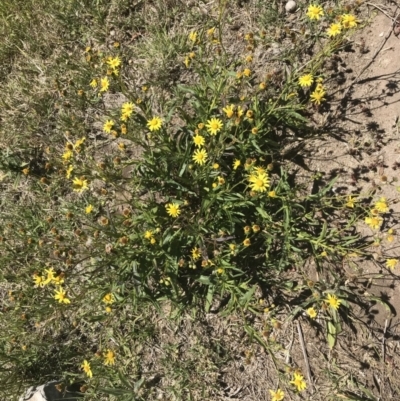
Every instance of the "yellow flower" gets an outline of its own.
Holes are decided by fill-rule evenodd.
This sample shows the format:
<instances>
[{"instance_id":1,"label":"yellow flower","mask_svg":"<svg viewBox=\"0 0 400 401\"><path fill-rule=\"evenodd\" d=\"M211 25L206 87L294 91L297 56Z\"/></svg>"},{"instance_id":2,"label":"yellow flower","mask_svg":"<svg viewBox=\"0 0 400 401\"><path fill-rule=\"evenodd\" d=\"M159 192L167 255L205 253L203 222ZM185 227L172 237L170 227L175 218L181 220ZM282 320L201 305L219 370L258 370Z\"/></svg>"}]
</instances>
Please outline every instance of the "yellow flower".
<instances>
[{"instance_id":1,"label":"yellow flower","mask_svg":"<svg viewBox=\"0 0 400 401\"><path fill-rule=\"evenodd\" d=\"M106 313L111 313L112 312L112 308L108 306L105 308Z\"/></svg>"},{"instance_id":2,"label":"yellow flower","mask_svg":"<svg viewBox=\"0 0 400 401\"><path fill-rule=\"evenodd\" d=\"M61 274L59 275L53 279L53 281L56 285L60 285L64 283L63 274Z\"/></svg>"},{"instance_id":3,"label":"yellow flower","mask_svg":"<svg viewBox=\"0 0 400 401\"><path fill-rule=\"evenodd\" d=\"M385 197L381 197L375 204L375 209L378 210L379 213L387 213L389 210L386 198Z\"/></svg>"},{"instance_id":4,"label":"yellow flower","mask_svg":"<svg viewBox=\"0 0 400 401\"><path fill-rule=\"evenodd\" d=\"M96 88L98 84L97 80L96 79L92 79L92 80L89 85L93 88Z\"/></svg>"},{"instance_id":5,"label":"yellow flower","mask_svg":"<svg viewBox=\"0 0 400 401\"><path fill-rule=\"evenodd\" d=\"M244 111L242 107L240 106L238 106L237 109L237 114L238 118L242 117L244 113Z\"/></svg>"},{"instance_id":6,"label":"yellow flower","mask_svg":"<svg viewBox=\"0 0 400 401\"><path fill-rule=\"evenodd\" d=\"M250 69L247 68L243 70L243 75L247 77L250 77L251 73L252 73Z\"/></svg>"},{"instance_id":7,"label":"yellow flower","mask_svg":"<svg viewBox=\"0 0 400 401\"><path fill-rule=\"evenodd\" d=\"M88 377L91 378L93 377L92 371L89 362L86 360L84 360L84 361L81 366L81 367Z\"/></svg>"},{"instance_id":8,"label":"yellow flower","mask_svg":"<svg viewBox=\"0 0 400 401\"><path fill-rule=\"evenodd\" d=\"M90 204L86 207L85 208L85 212L86 214L90 214L93 210L93 206Z\"/></svg>"},{"instance_id":9,"label":"yellow flower","mask_svg":"<svg viewBox=\"0 0 400 401\"><path fill-rule=\"evenodd\" d=\"M261 90L265 90L267 86L268 85L264 82L261 82L259 85L259 89Z\"/></svg>"},{"instance_id":10,"label":"yellow flower","mask_svg":"<svg viewBox=\"0 0 400 401\"><path fill-rule=\"evenodd\" d=\"M386 267L390 269L394 269L396 266L398 262L398 260L396 259L387 259L386 262Z\"/></svg>"},{"instance_id":11,"label":"yellow flower","mask_svg":"<svg viewBox=\"0 0 400 401\"><path fill-rule=\"evenodd\" d=\"M197 164L202 165L206 162L208 155L205 149L199 149L201 150L196 150L193 155L192 158Z\"/></svg>"},{"instance_id":12,"label":"yellow flower","mask_svg":"<svg viewBox=\"0 0 400 401\"><path fill-rule=\"evenodd\" d=\"M62 158L65 161L69 161L73 156L73 152L71 150L67 150L63 153Z\"/></svg>"},{"instance_id":13,"label":"yellow flower","mask_svg":"<svg viewBox=\"0 0 400 401\"><path fill-rule=\"evenodd\" d=\"M234 163L233 164L233 169L235 170L241 165L241 161L239 159L235 159Z\"/></svg>"},{"instance_id":14,"label":"yellow flower","mask_svg":"<svg viewBox=\"0 0 400 401\"><path fill-rule=\"evenodd\" d=\"M300 86L303 87L310 87L314 81L313 75L311 74L307 74L302 76L301 76L298 81Z\"/></svg>"},{"instance_id":15,"label":"yellow flower","mask_svg":"<svg viewBox=\"0 0 400 401\"><path fill-rule=\"evenodd\" d=\"M103 297L102 301L107 305L114 303L115 301L114 297L112 293L108 293Z\"/></svg>"},{"instance_id":16,"label":"yellow flower","mask_svg":"<svg viewBox=\"0 0 400 401\"><path fill-rule=\"evenodd\" d=\"M152 231L147 230L146 232L145 230L144 237L146 239L151 240L153 238L153 234Z\"/></svg>"},{"instance_id":17,"label":"yellow flower","mask_svg":"<svg viewBox=\"0 0 400 401\"><path fill-rule=\"evenodd\" d=\"M251 245L251 243L250 239L246 238L248 239L246 239L243 241L243 245L246 247Z\"/></svg>"},{"instance_id":18,"label":"yellow flower","mask_svg":"<svg viewBox=\"0 0 400 401\"><path fill-rule=\"evenodd\" d=\"M312 319L314 319L317 315L317 314L316 310L312 307L308 308L306 312L308 316Z\"/></svg>"},{"instance_id":19,"label":"yellow flower","mask_svg":"<svg viewBox=\"0 0 400 401\"><path fill-rule=\"evenodd\" d=\"M366 217L365 219L365 223L373 229L379 229L382 223L383 219L380 217Z\"/></svg>"},{"instance_id":20,"label":"yellow flower","mask_svg":"<svg viewBox=\"0 0 400 401\"><path fill-rule=\"evenodd\" d=\"M225 179L223 177L219 176L218 179L218 185L223 185L225 183Z\"/></svg>"},{"instance_id":21,"label":"yellow flower","mask_svg":"<svg viewBox=\"0 0 400 401\"><path fill-rule=\"evenodd\" d=\"M33 278L35 286L36 287L43 287L45 285L44 282L44 277L40 276L36 274L33 274Z\"/></svg>"},{"instance_id":22,"label":"yellow flower","mask_svg":"<svg viewBox=\"0 0 400 401\"><path fill-rule=\"evenodd\" d=\"M213 27L207 30L207 35L209 36L213 36L215 31L215 27Z\"/></svg>"},{"instance_id":23,"label":"yellow flower","mask_svg":"<svg viewBox=\"0 0 400 401\"><path fill-rule=\"evenodd\" d=\"M340 34L341 32L341 24L339 23L335 23L331 24L327 31L328 36L330 37L334 37Z\"/></svg>"},{"instance_id":24,"label":"yellow flower","mask_svg":"<svg viewBox=\"0 0 400 401\"><path fill-rule=\"evenodd\" d=\"M24 175L28 175L30 170L29 170L28 166L26 169L25 167L22 171L22 172Z\"/></svg>"},{"instance_id":25,"label":"yellow flower","mask_svg":"<svg viewBox=\"0 0 400 401\"><path fill-rule=\"evenodd\" d=\"M121 64L121 60L118 56L114 58L108 56L107 63L110 67L114 69L118 68Z\"/></svg>"},{"instance_id":26,"label":"yellow flower","mask_svg":"<svg viewBox=\"0 0 400 401\"><path fill-rule=\"evenodd\" d=\"M341 303L341 300L336 297L336 295L328 294L326 300L325 300L327 304L333 308L333 309L337 310L339 307Z\"/></svg>"},{"instance_id":27,"label":"yellow flower","mask_svg":"<svg viewBox=\"0 0 400 401\"><path fill-rule=\"evenodd\" d=\"M112 351L111 350L107 350L107 351L104 355L104 364L107 365L114 365L115 363L115 353Z\"/></svg>"},{"instance_id":28,"label":"yellow flower","mask_svg":"<svg viewBox=\"0 0 400 401\"><path fill-rule=\"evenodd\" d=\"M205 142L205 138L202 136L198 134L196 134L193 138L193 139L195 146L199 147L203 146Z\"/></svg>"},{"instance_id":29,"label":"yellow flower","mask_svg":"<svg viewBox=\"0 0 400 401\"><path fill-rule=\"evenodd\" d=\"M162 119L158 117L153 117L152 119L147 121L147 127L148 127L150 131L156 131L160 129L162 125Z\"/></svg>"},{"instance_id":30,"label":"yellow flower","mask_svg":"<svg viewBox=\"0 0 400 401\"><path fill-rule=\"evenodd\" d=\"M284 392L280 389L277 389L277 391L269 390L271 397L271 401L279 401L283 400L284 396Z\"/></svg>"},{"instance_id":31,"label":"yellow flower","mask_svg":"<svg viewBox=\"0 0 400 401\"><path fill-rule=\"evenodd\" d=\"M156 242L156 241L154 237L150 239L150 242L153 246Z\"/></svg>"},{"instance_id":32,"label":"yellow flower","mask_svg":"<svg viewBox=\"0 0 400 401\"><path fill-rule=\"evenodd\" d=\"M186 55L184 62L184 63L187 69L188 68L189 68L191 61L191 59L187 56Z\"/></svg>"},{"instance_id":33,"label":"yellow flower","mask_svg":"<svg viewBox=\"0 0 400 401\"><path fill-rule=\"evenodd\" d=\"M201 254L200 249L198 247L194 247L191 251L192 257L194 260L198 260L200 258Z\"/></svg>"},{"instance_id":34,"label":"yellow flower","mask_svg":"<svg viewBox=\"0 0 400 401\"><path fill-rule=\"evenodd\" d=\"M305 389L306 389L307 386L303 376L297 373L294 373L294 377L292 381L289 382L294 385L296 387L297 391L301 391Z\"/></svg>"},{"instance_id":35,"label":"yellow flower","mask_svg":"<svg viewBox=\"0 0 400 401\"><path fill-rule=\"evenodd\" d=\"M88 189L88 184L87 180L80 178L76 177L73 181L73 191L78 192L83 192L84 190Z\"/></svg>"},{"instance_id":36,"label":"yellow flower","mask_svg":"<svg viewBox=\"0 0 400 401\"><path fill-rule=\"evenodd\" d=\"M71 301L66 297L66 293L61 286L60 286L58 290L59 291L55 290L55 292L54 299L56 300L60 303L70 304Z\"/></svg>"},{"instance_id":37,"label":"yellow flower","mask_svg":"<svg viewBox=\"0 0 400 401\"><path fill-rule=\"evenodd\" d=\"M67 169L66 172L66 178L69 179L74 168L71 164Z\"/></svg>"},{"instance_id":38,"label":"yellow flower","mask_svg":"<svg viewBox=\"0 0 400 401\"><path fill-rule=\"evenodd\" d=\"M181 212L179 204L174 203L170 203L165 206L167 211L168 215L174 218L178 217L179 216Z\"/></svg>"},{"instance_id":39,"label":"yellow flower","mask_svg":"<svg viewBox=\"0 0 400 401\"><path fill-rule=\"evenodd\" d=\"M197 32L193 31L189 34L189 40L193 42L196 42L197 38Z\"/></svg>"},{"instance_id":40,"label":"yellow flower","mask_svg":"<svg viewBox=\"0 0 400 401\"><path fill-rule=\"evenodd\" d=\"M53 268L48 268L50 269L45 269L45 271L47 274L47 278L43 281L43 285L46 285L53 281L55 278L55 272Z\"/></svg>"},{"instance_id":41,"label":"yellow flower","mask_svg":"<svg viewBox=\"0 0 400 401\"><path fill-rule=\"evenodd\" d=\"M322 15L323 17L324 13L322 7L318 5L310 5L307 10L306 16L307 15L311 20L316 19L314 20L319 20Z\"/></svg>"},{"instance_id":42,"label":"yellow flower","mask_svg":"<svg viewBox=\"0 0 400 401\"><path fill-rule=\"evenodd\" d=\"M221 120L216 118L211 118L213 119L208 120L206 125L205 125L208 131L211 135L215 135L222 129L223 125L222 121Z\"/></svg>"},{"instance_id":43,"label":"yellow flower","mask_svg":"<svg viewBox=\"0 0 400 401\"><path fill-rule=\"evenodd\" d=\"M269 178L267 174L265 173L262 173L258 174L253 174L248 177L248 179L250 183L249 185L252 190L258 192L265 192L268 187L269 187Z\"/></svg>"},{"instance_id":44,"label":"yellow flower","mask_svg":"<svg viewBox=\"0 0 400 401\"><path fill-rule=\"evenodd\" d=\"M223 109L223 110L227 117L230 118L233 116L234 112L234 110L235 106L232 104L227 106Z\"/></svg>"},{"instance_id":45,"label":"yellow flower","mask_svg":"<svg viewBox=\"0 0 400 401\"><path fill-rule=\"evenodd\" d=\"M245 226L244 229L244 233L246 234L250 233L251 229L251 227L249 226Z\"/></svg>"},{"instance_id":46,"label":"yellow flower","mask_svg":"<svg viewBox=\"0 0 400 401\"><path fill-rule=\"evenodd\" d=\"M315 91L311 93L310 97L311 101L318 105L320 105L321 102L325 100L324 97L326 92L322 91L315 90Z\"/></svg>"},{"instance_id":47,"label":"yellow flower","mask_svg":"<svg viewBox=\"0 0 400 401\"><path fill-rule=\"evenodd\" d=\"M345 14L341 16L341 22L343 27L347 29L350 28L356 27L358 22L359 22L354 15L350 14Z\"/></svg>"},{"instance_id":48,"label":"yellow flower","mask_svg":"<svg viewBox=\"0 0 400 401\"><path fill-rule=\"evenodd\" d=\"M269 197L274 198L276 197L276 191L269 191L268 194Z\"/></svg>"},{"instance_id":49,"label":"yellow flower","mask_svg":"<svg viewBox=\"0 0 400 401\"><path fill-rule=\"evenodd\" d=\"M219 169L219 167L220 167L218 163L214 163L212 167L214 168L212 169Z\"/></svg>"},{"instance_id":50,"label":"yellow flower","mask_svg":"<svg viewBox=\"0 0 400 401\"><path fill-rule=\"evenodd\" d=\"M347 199L347 201L345 205L346 206L350 208L354 208L354 203L355 205L356 200L354 197L353 199L351 195L349 195Z\"/></svg>"},{"instance_id":51,"label":"yellow flower","mask_svg":"<svg viewBox=\"0 0 400 401\"><path fill-rule=\"evenodd\" d=\"M127 102L123 104L121 110L122 115L128 117L133 113L134 109L134 104L131 102Z\"/></svg>"},{"instance_id":52,"label":"yellow flower","mask_svg":"<svg viewBox=\"0 0 400 401\"><path fill-rule=\"evenodd\" d=\"M103 127L103 131L107 133L111 133L112 129L114 125L115 124L113 120L108 120L104 123Z\"/></svg>"},{"instance_id":53,"label":"yellow flower","mask_svg":"<svg viewBox=\"0 0 400 401\"><path fill-rule=\"evenodd\" d=\"M258 225L253 225L252 228L253 232L255 233L259 231L260 231L260 226Z\"/></svg>"},{"instance_id":54,"label":"yellow flower","mask_svg":"<svg viewBox=\"0 0 400 401\"><path fill-rule=\"evenodd\" d=\"M109 81L108 77L103 77L105 78L102 78L100 83L101 89L100 87L100 92L104 92L108 90L109 88Z\"/></svg>"}]
</instances>

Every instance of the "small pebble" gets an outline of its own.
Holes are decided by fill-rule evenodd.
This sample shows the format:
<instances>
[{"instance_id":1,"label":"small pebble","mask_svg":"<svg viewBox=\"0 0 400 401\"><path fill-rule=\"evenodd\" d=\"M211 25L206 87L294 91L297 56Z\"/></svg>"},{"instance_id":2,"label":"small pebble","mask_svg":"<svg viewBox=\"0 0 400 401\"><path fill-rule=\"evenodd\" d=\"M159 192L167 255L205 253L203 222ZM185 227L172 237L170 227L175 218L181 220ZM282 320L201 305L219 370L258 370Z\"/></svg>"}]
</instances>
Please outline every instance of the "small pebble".
<instances>
[{"instance_id":1,"label":"small pebble","mask_svg":"<svg viewBox=\"0 0 400 401\"><path fill-rule=\"evenodd\" d=\"M295 1L294 0L290 0L286 3L285 8L286 12L291 13L295 11L297 9L297 5Z\"/></svg>"}]
</instances>

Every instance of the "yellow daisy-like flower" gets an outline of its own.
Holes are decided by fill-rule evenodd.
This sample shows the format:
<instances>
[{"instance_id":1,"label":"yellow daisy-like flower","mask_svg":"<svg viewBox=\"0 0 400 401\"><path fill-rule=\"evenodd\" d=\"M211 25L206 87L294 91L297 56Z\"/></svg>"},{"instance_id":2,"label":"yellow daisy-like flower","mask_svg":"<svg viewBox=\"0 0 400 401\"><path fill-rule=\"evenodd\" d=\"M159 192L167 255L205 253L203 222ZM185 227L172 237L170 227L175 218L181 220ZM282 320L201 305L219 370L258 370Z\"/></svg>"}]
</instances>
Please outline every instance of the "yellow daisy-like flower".
<instances>
[{"instance_id":1,"label":"yellow daisy-like flower","mask_svg":"<svg viewBox=\"0 0 400 401\"><path fill-rule=\"evenodd\" d=\"M212 167L214 168L212 169L219 169L219 167L220 167L218 163L214 163Z\"/></svg>"},{"instance_id":2,"label":"yellow daisy-like flower","mask_svg":"<svg viewBox=\"0 0 400 401\"><path fill-rule=\"evenodd\" d=\"M115 363L115 353L113 351L109 350L108 349L106 353L104 353L104 365L114 365Z\"/></svg>"},{"instance_id":3,"label":"yellow daisy-like flower","mask_svg":"<svg viewBox=\"0 0 400 401\"><path fill-rule=\"evenodd\" d=\"M63 284L64 282L63 274L62 274L58 275L58 276L54 278L53 282L57 285L59 285L59 286Z\"/></svg>"},{"instance_id":4,"label":"yellow daisy-like flower","mask_svg":"<svg viewBox=\"0 0 400 401\"><path fill-rule=\"evenodd\" d=\"M74 168L71 164L67 169L66 172L66 178L69 179L70 179L71 174Z\"/></svg>"},{"instance_id":5,"label":"yellow daisy-like flower","mask_svg":"<svg viewBox=\"0 0 400 401\"><path fill-rule=\"evenodd\" d=\"M108 90L109 88L109 82L110 84L108 77L105 77L101 79L100 84L100 92L104 92Z\"/></svg>"},{"instance_id":6,"label":"yellow daisy-like flower","mask_svg":"<svg viewBox=\"0 0 400 401\"><path fill-rule=\"evenodd\" d=\"M324 101L325 100L324 95L325 97L325 92L323 91L315 90L315 91L311 93L310 98L312 102L318 105L320 105L322 101Z\"/></svg>"},{"instance_id":7,"label":"yellow daisy-like flower","mask_svg":"<svg viewBox=\"0 0 400 401\"><path fill-rule=\"evenodd\" d=\"M345 206L350 208L354 208L354 207L356 200L356 199L349 195L347 199L347 201L345 205Z\"/></svg>"},{"instance_id":8,"label":"yellow daisy-like flower","mask_svg":"<svg viewBox=\"0 0 400 401\"><path fill-rule=\"evenodd\" d=\"M317 315L317 314L316 310L312 307L311 307L306 310L307 315L312 319L314 319Z\"/></svg>"},{"instance_id":9,"label":"yellow daisy-like flower","mask_svg":"<svg viewBox=\"0 0 400 401\"><path fill-rule=\"evenodd\" d=\"M386 267L390 269L394 269L396 267L398 263L398 259L387 259L386 262Z\"/></svg>"},{"instance_id":10,"label":"yellow daisy-like flower","mask_svg":"<svg viewBox=\"0 0 400 401\"><path fill-rule=\"evenodd\" d=\"M90 203L89 205L85 207L85 213L88 214L92 213L93 209L93 207Z\"/></svg>"},{"instance_id":11,"label":"yellow daisy-like flower","mask_svg":"<svg viewBox=\"0 0 400 401\"><path fill-rule=\"evenodd\" d=\"M73 191L78 192L82 192L87 189L88 189L88 184L87 180L81 178L75 177L72 184L73 190Z\"/></svg>"},{"instance_id":12,"label":"yellow daisy-like flower","mask_svg":"<svg viewBox=\"0 0 400 401\"><path fill-rule=\"evenodd\" d=\"M200 165L204 165L207 159L208 155L205 149L198 149L200 150L196 150L193 155L192 158L195 162L196 163Z\"/></svg>"},{"instance_id":13,"label":"yellow daisy-like flower","mask_svg":"<svg viewBox=\"0 0 400 401\"><path fill-rule=\"evenodd\" d=\"M197 32L193 31L191 32L190 32L189 36L189 40L193 42L196 42L197 38Z\"/></svg>"},{"instance_id":14,"label":"yellow daisy-like flower","mask_svg":"<svg viewBox=\"0 0 400 401\"><path fill-rule=\"evenodd\" d=\"M235 159L233 165L233 169L235 170L241 165L241 161L239 159Z\"/></svg>"},{"instance_id":15,"label":"yellow daisy-like flower","mask_svg":"<svg viewBox=\"0 0 400 401\"><path fill-rule=\"evenodd\" d=\"M43 285L46 285L53 281L55 278L55 272L53 268L48 268L50 269L45 269L46 274L47 272L47 275L46 279L43 281Z\"/></svg>"},{"instance_id":16,"label":"yellow daisy-like flower","mask_svg":"<svg viewBox=\"0 0 400 401\"><path fill-rule=\"evenodd\" d=\"M33 282L34 280L35 287L44 287L45 284L44 283L45 280L43 276L40 276L36 274L33 274Z\"/></svg>"},{"instance_id":17,"label":"yellow daisy-like flower","mask_svg":"<svg viewBox=\"0 0 400 401\"><path fill-rule=\"evenodd\" d=\"M303 87L310 87L314 81L313 75L311 74L307 74L302 76L300 76L298 81L300 86Z\"/></svg>"},{"instance_id":18,"label":"yellow daisy-like flower","mask_svg":"<svg viewBox=\"0 0 400 401\"><path fill-rule=\"evenodd\" d=\"M54 300L58 300L59 303L69 304L72 302L67 298L66 293L61 286L60 286L58 290L55 290Z\"/></svg>"},{"instance_id":19,"label":"yellow daisy-like flower","mask_svg":"<svg viewBox=\"0 0 400 401\"><path fill-rule=\"evenodd\" d=\"M230 118L233 116L234 113L234 109L236 107L232 104L230 105L229 105L224 108L223 107L223 111L229 119Z\"/></svg>"},{"instance_id":20,"label":"yellow daisy-like flower","mask_svg":"<svg viewBox=\"0 0 400 401\"><path fill-rule=\"evenodd\" d=\"M329 37L334 37L340 34L341 32L341 24L339 23L332 23L328 29L327 28L327 33Z\"/></svg>"},{"instance_id":21,"label":"yellow daisy-like flower","mask_svg":"<svg viewBox=\"0 0 400 401\"><path fill-rule=\"evenodd\" d=\"M319 20L322 15L323 17L324 13L322 7L318 5L310 5L307 10L307 11L306 15L312 20Z\"/></svg>"},{"instance_id":22,"label":"yellow daisy-like flower","mask_svg":"<svg viewBox=\"0 0 400 401\"><path fill-rule=\"evenodd\" d=\"M380 213L387 213L389 210L386 198L385 197L381 197L375 204L375 209Z\"/></svg>"},{"instance_id":23,"label":"yellow daisy-like flower","mask_svg":"<svg viewBox=\"0 0 400 401\"><path fill-rule=\"evenodd\" d=\"M127 102L123 104L121 110L121 114L127 117L131 117L130 116L133 112L135 107L133 103L131 102Z\"/></svg>"},{"instance_id":24,"label":"yellow daisy-like flower","mask_svg":"<svg viewBox=\"0 0 400 401\"><path fill-rule=\"evenodd\" d=\"M89 84L92 88L96 88L98 84L97 80L96 79L92 79L92 80Z\"/></svg>"},{"instance_id":25,"label":"yellow daisy-like flower","mask_svg":"<svg viewBox=\"0 0 400 401\"><path fill-rule=\"evenodd\" d=\"M62 158L65 161L69 161L73 156L73 152L71 150L67 150L63 153Z\"/></svg>"},{"instance_id":26,"label":"yellow daisy-like flower","mask_svg":"<svg viewBox=\"0 0 400 401\"><path fill-rule=\"evenodd\" d=\"M250 69L247 68L243 70L243 75L247 77L251 77L250 76L252 72Z\"/></svg>"},{"instance_id":27,"label":"yellow daisy-like flower","mask_svg":"<svg viewBox=\"0 0 400 401\"><path fill-rule=\"evenodd\" d=\"M223 128L223 124L221 120L216 118L211 118L211 119L207 121L206 125L205 125L208 131L211 135L215 135Z\"/></svg>"},{"instance_id":28,"label":"yellow daisy-like flower","mask_svg":"<svg viewBox=\"0 0 400 401\"><path fill-rule=\"evenodd\" d=\"M305 389L306 389L307 386L303 376L297 373L294 373L294 377L292 381L289 382L294 385L296 387L297 391L301 391Z\"/></svg>"},{"instance_id":29,"label":"yellow daisy-like flower","mask_svg":"<svg viewBox=\"0 0 400 401\"><path fill-rule=\"evenodd\" d=\"M195 146L199 147L203 146L205 142L205 138L202 136L198 134L196 134L193 138L193 139Z\"/></svg>"},{"instance_id":30,"label":"yellow daisy-like flower","mask_svg":"<svg viewBox=\"0 0 400 401\"><path fill-rule=\"evenodd\" d=\"M168 215L174 218L178 217L179 216L181 212L180 207L180 205L175 203L170 203L165 206L167 211Z\"/></svg>"},{"instance_id":31,"label":"yellow daisy-like flower","mask_svg":"<svg viewBox=\"0 0 400 401\"><path fill-rule=\"evenodd\" d=\"M191 251L192 256L193 260L198 260L201 256L201 252L199 248L198 247L194 247Z\"/></svg>"},{"instance_id":32,"label":"yellow daisy-like flower","mask_svg":"<svg viewBox=\"0 0 400 401\"><path fill-rule=\"evenodd\" d=\"M81 367L88 377L91 378L93 377L93 375L89 362L86 360L84 360L84 361L81 366Z\"/></svg>"},{"instance_id":33,"label":"yellow daisy-like flower","mask_svg":"<svg viewBox=\"0 0 400 401\"><path fill-rule=\"evenodd\" d=\"M337 298L337 296L332 294L328 294L326 299L325 302L331 307L336 310L338 309L341 303L341 300Z\"/></svg>"},{"instance_id":34,"label":"yellow daisy-like flower","mask_svg":"<svg viewBox=\"0 0 400 401\"><path fill-rule=\"evenodd\" d=\"M108 120L104 123L103 127L103 131L107 133L111 133L112 130L114 125L115 124L113 120Z\"/></svg>"},{"instance_id":35,"label":"yellow daisy-like flower","mask_svg":"<svg viewBox=\"0 0 400 401\"><path fill-rule=\"evenodd\" d=\"M260 231L260 226L258 225L253 225L252 228L253 232L255 233Z\"/></svg>"},{"instance_id":36,"label":"yellow daisy-like flower","mask_svg":"<svg viewBox=\"0 0 400 401\"><path fill-rule=\"evenodd\" d=\"M114 69L118 68L121 64L121 60L118 56L116 57L108 57L107 62L107 63L110 67Z\"/></svg>"},{"instance_id":37,"label":"yellow daisy-like flower","mask_svg":"<svg viewBox=\"0 0 400 401\"><path fill-rule=\"evenodd\" d=\"M243 241L243 245L246 247L251 245L251 243L250 239L246 238L248 239L246 239Z\"/></svg>"},{"instance_id":38,"label":"yellow daisy-like flower","mask_svg":"<svg viewBox=\"0 0 400 401\"><path fill-rule=\"evenodd\" d=\"M258 174L253 174L248 177L248 179L250 183L249 185L251 189L252 190L256 192L265 192L269 186L269 178L267 174L265 173L262 173Z\"/></svg>"},{"instance_id":39,"label":"yellow daisy-like flower","mask_svg":"<svg viewBox=\"0 0 400 401\"><path fill-rule=\"evenodd\" d=\"M354 15L350 14L345 14L341 16L341 22L343 27L347 29L356 27L359 21L358 21Z\"/></svg>"},{"instance_id":40,"label":"yellow daisy-like flower","mask_svg":"<svg viewBox=\"0 0 400 401\"><path fill-rule=\"evenodd\" d=\"M158 117L153 117L152 119L147 121L147 127L148 127L150 131L156 131L160 129L162 125L162 119Z\"/></svg>"},{"instance_id":41,"label":"yellow daisy-like flower","mask_svg":"<svg viewBox=\"0 0 400 401\"><path fill-rule=\"evenodd\" d=\"M272 190L274 191L269 191L268 194L269 197L274 198L276 197L276 191Z\"/></svg>"},{"instance_id":42,"label":"yellow daisy-like flower","mask_svg":"<svg viewBox=\"0 0 400 401\"><path fill-rule=\"evenodd\" d=\"M384 220L380 217L366 217L365 220L365 222L370 228L375 229L379 229L383 221Z\"/></svg>"},{"instance_id":43,"label":"yellow daisy-like flower","mask_svg":"<svg viewBox=\"0 0 400 401\"><path fill-rule=\"evenodd\" d=\"M283 400L285 393L280 389L275 390L277 391L269 390L271 397L271 401L279 401Z\"/></svg>"},{"instance_id":44,"label":"yellow daisy-like flower","mask_svg":"<svg viewBox=\"0 0 400 401\"><path fill-rule=\"evenodd\" d=\"M150 240L153 238L153 234L152 231L148 230L146 232L145 230L144 237L146 239Z\"/></svg>"},{"instance_id":45,"label":"yellow daisy-like flower","mask_svg":"<svg viewBox=\"0 0 400 401\"><path fill-rule=\"evenodd\" d=\"M115 301L114 297L112 293L108 293L103 297L102 301L107 305L114 303Z\"/></svg>"},{"instance_id":46,"label":"yellow daisy-like flower","mask_svg":"<svg viewBox=\"0 0 400 401\"><path fill-rule=\"evenodd\" d=\"M242 117L244 113L244 109L240 106L238 106L237 109L237 114L238 118Z\"/></svg>"}]
</instances>

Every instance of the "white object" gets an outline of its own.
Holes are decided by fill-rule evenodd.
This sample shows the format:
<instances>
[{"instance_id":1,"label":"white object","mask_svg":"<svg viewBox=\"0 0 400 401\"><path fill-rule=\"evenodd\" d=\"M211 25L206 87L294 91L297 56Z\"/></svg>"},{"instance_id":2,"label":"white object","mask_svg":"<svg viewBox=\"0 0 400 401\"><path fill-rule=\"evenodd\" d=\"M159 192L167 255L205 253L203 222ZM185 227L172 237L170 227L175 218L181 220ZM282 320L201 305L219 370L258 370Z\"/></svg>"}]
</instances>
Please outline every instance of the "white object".
<instances>
[{"instance_id":1,"label":"white object","mask_svg":"<svg viewBox=\"0 0 400 401\"><path fill-rule=\"evenodd\" d=\"M297 5L295 1L294 0L290 0L286 3L285 8L286 12L291 13L295 11L297 9Z\"/></svg>"},{"instance_id":2,"label":"white object","mask_svg":"<svg viewBox=\"0 0 400 401\"><path fill-rule=\"evenodd\" d=\"M28 389L23 396L19 397L19 401L51 401L66 400L75 401L79 399L82 395L79 391L81 385L79 384L68 386L66 390L62 391L61 381L54 381L38 386L33 386Z\"/></svg>"}]
</instances>

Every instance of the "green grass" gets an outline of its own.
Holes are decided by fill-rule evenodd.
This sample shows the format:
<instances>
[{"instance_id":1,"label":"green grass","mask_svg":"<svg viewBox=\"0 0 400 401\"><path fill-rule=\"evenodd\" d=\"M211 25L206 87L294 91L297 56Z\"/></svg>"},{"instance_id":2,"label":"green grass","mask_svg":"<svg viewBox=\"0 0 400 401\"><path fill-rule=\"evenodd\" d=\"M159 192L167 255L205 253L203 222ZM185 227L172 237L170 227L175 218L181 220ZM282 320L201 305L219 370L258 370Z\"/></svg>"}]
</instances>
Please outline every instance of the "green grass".
<instances>
[{"instance_id":1,"label":"green grass","mask_svg":"<svg viewBox=\"0 0 400 401\"><path fill-rule=\"evenodd\" d=\"M296 394L291 381L299 360L290 365L275 356L284 349L282 340L271 334L296 318L314 324L304 312L312 307L320 314L319 325L330 348L335 346L354 306L367 299L344 284L345 278L336 268L354 256L370 258L369 239L358 236L357 225L368 214L372 194L364 194L349 208L349 194L336 194L331 190L336 181L310 175L304 180L297 179L285 155L294 137L311 140L321 134L310 125L307 115L322 109L310 103L310 92L318 91L316 80L310 90L299 88L298 78L307 73L323 78L322 63L341 48L343 39L329 39L321 34L316 24L301 16L298 29L310 30L306 38L287 33L276 36L266 23L282 31L283 25L275 4L228 2L208 3L208 14L199 7L183 6L180 2L76 1L61 2L2 2L0 13L1 26L0 71L3 90L0 102L0 168L2 172L1 222L0 231L2 315L0 346L2 397L18 396L29 384L60 377L68 381L88 380L87 399L149 400L156 398L181 400L222 399L226 386L220 378L225 365L244 355L245 363L252 364L253 349L262 349L274 369L268 387ZM274 42L286 50L264 63L259 55ZM244 17L240 35L230 28L247 10L253 19L250 27ZM134 103L134 112L121 122L121 104ZM233 344L222 328L233 319L236 335ZM200 148L207 152L206 163L197 163L193 157ZM219 313L216 328L208 329L207 315ZM81 367L84 360L89 361L94 377L88 379ZM107 367L104 356L110 349L115 355L115 364ZM155 117L162 119L161 126L149 131L148 122ZM216 133L206 127L214 117L220 122ZM329 295L341 301L339 310L329 306ZM199 148L192 142L195 135L204 137L204 145ZM101 92L100 83L107 76L110 88ZM109 59L121 59L121 65L112 70ZM328 21L344 11L337 5ZM54 295L59 293L71 302L58 302ZM178 209L180 214L169 213L168 205ZM104 129L105 122L112 120L110 132ZM310 54L305 60L305 48L315 49ZM190 40L189 33L197 32L197 40ZM234 115L225 112L232 103ZM98 86L88 85L95 78ZM43 284L35 287L34 278Z\"/></svg>"}]
</instances>

